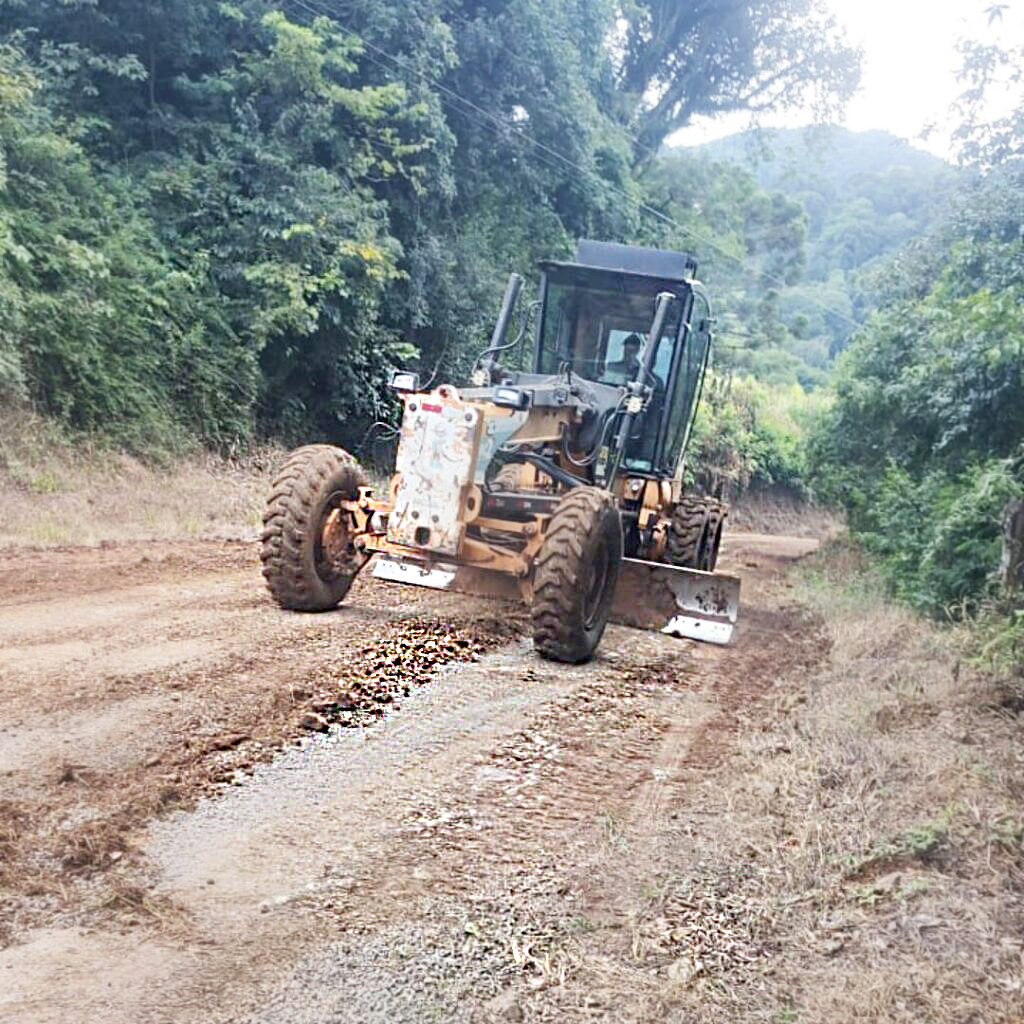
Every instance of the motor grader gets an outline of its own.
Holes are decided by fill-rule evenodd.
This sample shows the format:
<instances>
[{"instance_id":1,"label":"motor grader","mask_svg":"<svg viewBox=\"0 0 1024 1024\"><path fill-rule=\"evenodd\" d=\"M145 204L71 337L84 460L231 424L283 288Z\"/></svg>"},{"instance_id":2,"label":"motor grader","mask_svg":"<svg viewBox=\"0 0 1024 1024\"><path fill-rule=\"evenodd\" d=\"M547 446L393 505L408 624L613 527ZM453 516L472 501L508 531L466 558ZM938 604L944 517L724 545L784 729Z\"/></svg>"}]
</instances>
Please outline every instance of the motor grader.
<instances>
[{"instance_id":1,"label":"motor grader","mask_svg":"<svg viewBox=\"0 0 1024 1024\"><path fill-rule=\"evenodd\" d=\"M375 496L354 458L338 447L314 444L294 451L276 478L264 517L262 565L270 591L283 608L311 612L335 608L360 571L375 557L375 576L384 580L524 600L531 608L534 647L545 658L576 664L592 658L609 621L717 643L729 642L738 607L739 579L715 571L727 509L721 501L684 492L684 460L712 348L712 312L707 292L695 278L697 262L686 254L583 240L574 262L542 262L539 300L521 314L519 337L508 340L523 282L512 274L489 347L478 360L470 386L421 389L416 374L396 371L391 380L404 405L394 474L386 497ZM533 319L532 370L506 369L502 357L521 350Z\"/></svg>"}]
</instances>

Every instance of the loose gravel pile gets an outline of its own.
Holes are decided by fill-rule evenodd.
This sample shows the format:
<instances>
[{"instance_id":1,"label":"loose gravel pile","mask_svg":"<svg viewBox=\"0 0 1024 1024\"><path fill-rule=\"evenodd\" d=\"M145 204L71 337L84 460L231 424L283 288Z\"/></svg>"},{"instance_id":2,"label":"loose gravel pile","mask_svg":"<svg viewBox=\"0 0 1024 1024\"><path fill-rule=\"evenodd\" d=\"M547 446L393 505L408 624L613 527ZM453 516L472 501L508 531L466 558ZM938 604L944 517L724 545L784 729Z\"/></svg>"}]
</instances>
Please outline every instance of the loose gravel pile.
<instances>
[{"instance_id":1,"label":"loose gravel pile","mask_svg":"<svg viewBox=\"0 0 1024 1024\"><path fill-rule=\"evenodd\" d=\"M505 625L489 621L458 628L439 622L427 622L405 625L373 644L351 653L342 671L333 670L326 679L318 680L314 690L303 687L293 690L293 696L307 704L296 721L301 729L317 732L327 731L334 723L347 728L367 725L400 707L400 698L409 696L412 689L429 681L439 665L478 661L481 655L504 643L518 632Z\"/></svg>"}]
</instances>

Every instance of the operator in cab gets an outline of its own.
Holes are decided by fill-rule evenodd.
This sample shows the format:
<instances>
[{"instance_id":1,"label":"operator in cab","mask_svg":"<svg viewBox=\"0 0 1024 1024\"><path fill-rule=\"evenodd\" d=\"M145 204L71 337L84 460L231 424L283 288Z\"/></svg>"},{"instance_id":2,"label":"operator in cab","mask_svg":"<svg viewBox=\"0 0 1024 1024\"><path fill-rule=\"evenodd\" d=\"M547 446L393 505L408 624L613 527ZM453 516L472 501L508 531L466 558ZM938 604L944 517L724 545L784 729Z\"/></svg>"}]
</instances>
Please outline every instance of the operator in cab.
<instances>
[{"instance_id":1,"label":"operator in cab","mask_svg":"<svg viewBox=\"0 0 1024 1024\"><path fill-rule=\"evenodd\" d=\"M623 340L622 359L607 364L602 375L602 381L611 384L626 384L636 380L641 364L639 357L639 353L643 346L643 340L637 333L632 333Z\"/></svg>"},{"instance_id":2,"label":"operator in cab","mask_svg":"<svg viewBox=\"0 0 1024 1024\"><path fill-rule=\"evenodd\" d=\"M606 365L600 379L602 383L618 385L626 385L636 380L641 369L642 364L639 355L645 341L638 333L632 333L625 338L622 344L622 358ZM655 388L659 387L661 383L654 375L649 373L644 383Z\"/></svg>"}]
</instances>

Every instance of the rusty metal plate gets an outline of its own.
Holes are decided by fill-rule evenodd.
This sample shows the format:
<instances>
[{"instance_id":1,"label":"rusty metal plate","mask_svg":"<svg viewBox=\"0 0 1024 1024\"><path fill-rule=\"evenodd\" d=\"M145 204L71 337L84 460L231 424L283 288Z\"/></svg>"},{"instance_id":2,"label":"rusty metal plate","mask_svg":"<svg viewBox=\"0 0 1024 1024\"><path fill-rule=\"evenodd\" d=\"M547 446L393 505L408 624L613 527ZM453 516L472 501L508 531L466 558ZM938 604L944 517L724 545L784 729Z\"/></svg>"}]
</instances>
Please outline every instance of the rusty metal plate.
<instances>
[{"instance_id":1,"label":"rusty metal plate","mask_svg":"<svg viewBox=\"0 0 1024 1024\"><path fill-rule=\"evenodd\" d=\"M397 486L388 526L388 540L394 544L452 556L458 555L465 528L462 512L467 492L473 481L480 439L482 417L479 409L450 397L432 394L407 397L396 463Z\"/></svg>"}]
</instances>

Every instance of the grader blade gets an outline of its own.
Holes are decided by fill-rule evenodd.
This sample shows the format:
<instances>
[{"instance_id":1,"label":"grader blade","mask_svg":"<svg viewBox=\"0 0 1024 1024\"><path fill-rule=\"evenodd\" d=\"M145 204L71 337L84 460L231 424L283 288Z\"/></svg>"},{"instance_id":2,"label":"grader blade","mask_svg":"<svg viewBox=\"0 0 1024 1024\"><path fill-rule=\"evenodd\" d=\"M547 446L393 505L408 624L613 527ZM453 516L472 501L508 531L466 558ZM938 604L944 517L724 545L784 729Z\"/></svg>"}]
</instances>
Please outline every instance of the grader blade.
<instances>
[{"instance_id":1,"label":"grader blade","mask_svg":"<svg viewBox=\"0 0 1024 1024\"><path fill-rule=\"evenodd\" d=\"M611 617L613 622L641 629L657 630L669 635L722 645L730 643L738 615L740 584L738 577L722 573L712 573L633 559L624 559Z\"/></svg>"},{"instance_id":2,"label":"grader blade","mask_svg":"<svg viewBox=\"0 0 1024 1024\"><path fill-rule=\"evenodd\" d=\"M610 620L621 625L722 645L730 642L738 615L740 579L729 574L704 572L633 559L624 559ZM475 568L441 564L429 569L415 564L378 557L374 567L374 577L382 580L505 600L520 600L518 584L514 577Z\"/></svg>"},{"instance_id":3,"label":"grader blade","mask_svg":"<svg viewBox=\"0 0 1024 1024\"><path fill-rule=\"evenodd\" d=\"M447 590L452 588L456 573L454 567L437 567L429 569L414 563L404 562L378 557L374 565L373 575L375 579L414 585L437 590Z\"/></svg>"},{"instance_id":4,"label":"grader blade","mask_svg":"<svg viewBox=\"0 0 1024 1024\"><path fill-rule=\"evenodd\" d=\"M373 577L377 579L423 587L436 590L448 590L458 593L514 601L521 600L518 582L515 577L478 568L444 563L436 564L430 568L411 562L405 562L379 556L374 563Z\"/></svg>"}]
</instances>

